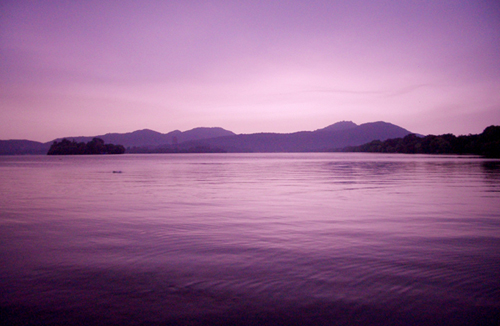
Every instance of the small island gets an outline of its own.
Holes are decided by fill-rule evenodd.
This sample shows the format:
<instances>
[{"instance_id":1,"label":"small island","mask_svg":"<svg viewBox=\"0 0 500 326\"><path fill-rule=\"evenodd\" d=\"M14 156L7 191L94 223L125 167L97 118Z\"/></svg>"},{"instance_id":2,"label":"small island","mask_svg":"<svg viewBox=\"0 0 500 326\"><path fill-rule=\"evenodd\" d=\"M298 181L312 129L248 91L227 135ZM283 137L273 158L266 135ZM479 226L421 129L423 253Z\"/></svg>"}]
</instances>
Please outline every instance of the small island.
<instances>
[{"instance_id":1,"label":"small island","mask_svg":"<svg viewBox=\"0 0 500 326\"><path fill-rule=\"evenodd\" d=\"M86 155L109 154L123 154L125 150L124 146L120 145L108 144L104 144L103 140L99 138L94 138L88 143L72 141L65 138L60 141L61 142L54 141L47 153L47 155Z\"/></svg>"}]
</instances>

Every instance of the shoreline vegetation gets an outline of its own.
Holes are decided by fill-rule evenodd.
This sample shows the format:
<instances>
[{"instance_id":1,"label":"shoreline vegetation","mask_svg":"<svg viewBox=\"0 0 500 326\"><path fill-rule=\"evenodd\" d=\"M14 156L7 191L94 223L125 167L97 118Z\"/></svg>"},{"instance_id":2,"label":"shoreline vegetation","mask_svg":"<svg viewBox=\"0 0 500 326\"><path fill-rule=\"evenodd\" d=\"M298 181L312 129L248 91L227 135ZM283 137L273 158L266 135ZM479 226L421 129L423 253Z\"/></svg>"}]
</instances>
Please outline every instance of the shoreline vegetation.
<instances>
[{"instance_id":1,"label":"shoreline vegetation","mask_svg":"<svg viewBox=\"0 0 500 326\"><path fill-rule=\"evenodd\" d=\"M94 138L88 143L72 141L65 138L60 141L61 142L54 141L46 155L87 155L110 154L121 154L125 153L125 149L123 145L105 144L103 140L99 138Z\"/></svg>"},{"instance_id":2,"label":"shoreline vegetation","mask_svg":"<svg viewBox=\"0 0 500 326\"><path fill-rule=\"evenodd\" d=\"M349 146L339 150L341 152L363 152L386 153L425 154L448 154L471 155L480 155L489 158L500 158L500 126L492 126L487 127L481 134L472 134L465 136L456 136L452 134L435 135L431 135L420 137L414 134L410 134L402 138L396 138L383 141L377 140L358 146Z\"/></svg>"}]
</instances>

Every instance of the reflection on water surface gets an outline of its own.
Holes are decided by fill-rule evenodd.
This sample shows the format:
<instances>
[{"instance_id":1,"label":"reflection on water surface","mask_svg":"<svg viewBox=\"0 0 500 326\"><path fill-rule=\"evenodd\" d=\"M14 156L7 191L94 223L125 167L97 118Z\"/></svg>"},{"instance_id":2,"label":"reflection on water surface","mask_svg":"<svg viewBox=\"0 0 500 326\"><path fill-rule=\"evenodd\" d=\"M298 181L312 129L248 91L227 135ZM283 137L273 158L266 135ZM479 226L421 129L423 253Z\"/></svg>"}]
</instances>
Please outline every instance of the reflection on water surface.
<instances>
[{"instance_id":1,"label":"reflection on water surface","mask_svg":"<svg viewBox=\"0 0 500 326\"><path fill-rule=\"evenodd\" d=\"M101 324L292 324L453 325L497 325L499 320L500 266L500 162L475 157L328 153L303 154L239 154L141 155L69 157L24 156L0 157L0 174L1 286L0 306L5 323L73 324L77 321Z\"/></svg>"}]
</instances>

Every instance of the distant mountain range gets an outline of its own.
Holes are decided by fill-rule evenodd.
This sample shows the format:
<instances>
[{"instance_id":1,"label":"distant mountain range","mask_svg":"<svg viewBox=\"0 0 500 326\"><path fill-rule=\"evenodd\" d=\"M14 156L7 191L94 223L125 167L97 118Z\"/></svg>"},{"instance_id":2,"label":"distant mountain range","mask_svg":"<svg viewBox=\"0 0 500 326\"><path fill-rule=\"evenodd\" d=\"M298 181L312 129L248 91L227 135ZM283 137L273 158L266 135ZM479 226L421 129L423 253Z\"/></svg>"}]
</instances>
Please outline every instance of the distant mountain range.
<instances>
[{"instance_id":1,"label":"distant mountain range","mask_svg":"<svg viewBox=\"0 0 500 326\"><path fill-rule=\"evenodd\" d=\"M43 143L34 141L26 140L0 140L0 155L14 155L37 154L46 154L51 146L51 143Z\"/></svg>"},{"instance_id":2,"label":"distant mountain range","mask_svg":"<svg viewBox=\"0 0 500 326\"><path fill-rule=\"evenodd\" d=\"M280 133L264 133L246 134L227 136L186 142L179 145L179 148L184 149L196 147L219 149L229 152L307 152L330 151L348 146L360 145L376 139L381 140L392 138L403 137L411 133L410 131L395 125L384 122L376 122L357 125L352 122L342 121L324 128L313 131L304 131L284 134Z\"/></svg>"},{"instance_id":3,"label":"distant mountain range","mask_svg":"<svg viewBox=\"0 0 500 326\"><path fill-rule=\"evenodd\" d=\"M208 152L212 151L221 152L303 152L328 151L364 144L374 140L384 141L385 139L404 137L412 132L390 123L380 121L358 125L350 121L341 121L318 130L312 131L303 131L292 133L271 133L237 134L221 128L197 128L183 132L177 130L164 134L151 130L146 129L127 133L111 133L89 137L63 137L78 142L90 142L94 137L99 138L110 144L123 145L129 153L178 152ZM53 141L46 143L24 140L0 140L0 155L27 154L46 154ZM59 138L54 141L60 141L64 138Z\"/></svg>"},{"instance_id":4,"label":"distant mountain range","mask_svg":"<svg viewBox=\"0 0 500 326\"><path fill-rule=\"evenodd\" d=\"M141 148L151 150L160 146L180 144L184 142L217 137L235 135L233 132L220 128L217 127L213 128L196 128L183 132L177 130L164 134L148 129L139 130L128 133L110 133L103 135L89 136L67 137L58 138L46 143L27 140L0 140L0 155L38 154L46 154L54 141L60 142L63 139L73 140L77 142L88 142L95 138L100 138L106 143L111 144L122 145L127 148Z\"/></svg>"},{"instance_id":5,"label":"distant mountain range","mask_svg":"<svg viewBox=\"0 0 500 326\"><path fill-rule=\"evenodd\" d=\"M183 132L176 130L164 134L148 129L139 130L128 133L111 133L90 137L64 137L79 142L86 142L91 141L94 137L103 139L105 143L121 144L127 148L132 147L141 147L154 148L160 146L169 144L170 145L179 144L185 142L211 138L215 138L225 136L232 136L236 133L218 127L210 128L199 127ZM58 141L63 140L60 138L55 140Z\"/></svg>"}]
</instances>

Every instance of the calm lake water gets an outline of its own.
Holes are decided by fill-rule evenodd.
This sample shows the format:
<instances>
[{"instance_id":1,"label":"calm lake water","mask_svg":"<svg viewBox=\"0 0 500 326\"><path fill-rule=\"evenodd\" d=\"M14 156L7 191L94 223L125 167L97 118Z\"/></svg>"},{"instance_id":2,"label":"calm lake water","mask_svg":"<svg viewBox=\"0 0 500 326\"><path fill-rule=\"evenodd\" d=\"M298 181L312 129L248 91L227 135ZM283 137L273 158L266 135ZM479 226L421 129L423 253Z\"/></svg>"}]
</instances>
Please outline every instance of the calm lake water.
<instances>
[{"instance_id":1,"label":"calm lake water","mask_svg":"<svg viewBox=\"0 0 500 326\"><path fill-rule=\"evenodd\" d=\"M500 325L500 162L476 157L335 153L298 154L207 154L91 156L0 156L0 322L4 325L263 325Z\"/></svg>"}]
</instances>

